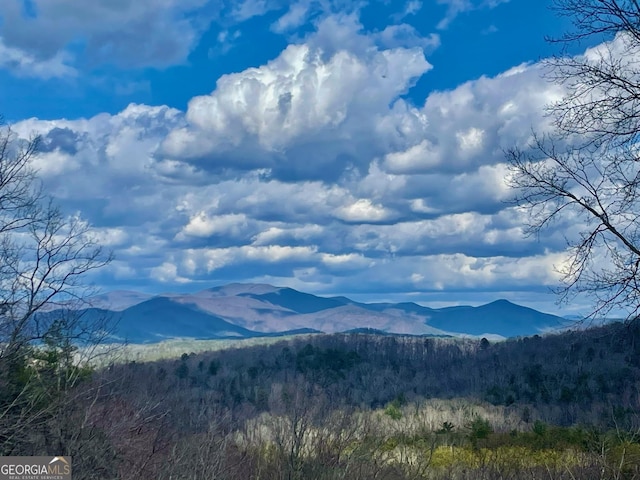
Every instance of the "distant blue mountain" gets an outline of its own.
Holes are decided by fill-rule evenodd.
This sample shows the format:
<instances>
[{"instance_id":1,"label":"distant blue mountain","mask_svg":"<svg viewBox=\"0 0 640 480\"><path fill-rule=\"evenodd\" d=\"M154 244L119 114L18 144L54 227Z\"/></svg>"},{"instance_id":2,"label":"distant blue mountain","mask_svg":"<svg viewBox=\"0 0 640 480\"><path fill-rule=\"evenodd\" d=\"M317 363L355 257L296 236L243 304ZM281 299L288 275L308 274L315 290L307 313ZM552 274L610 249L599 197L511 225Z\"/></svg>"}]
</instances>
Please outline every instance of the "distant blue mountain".
<instances>
[{"instance_id":1,"label":"distant blue mountain","mask_svg":"<svg viewBox=\"0 0 640 480\"><path fill-rule=\"evenodd\" d=\"M263 294L251 294L253 293L240 294L240 296L245 296L268 302L272 304L280 306L301 314L313 313L342 306L351 302L347 299L338 297L328 298L305 293L289 288L282 288L277 291Z\"/></svg>"},{"instance_id":2,"label":"distant blue mountain","mask_svg":"<svg viewBox=\"0 0 640 480\"><path fill-rule=\"evenodd\" d=\"M416 314L428 318L427 323L433 327L451 333L474 335L492 334L507 337L513 337L531 335L550 329L560 328L567 323L563 318L554 315L548 314L501 299L479 307L465 306L456 306L434 309L409 302L395 304L383 303L366 305L377 311L396 309L412 314Z\"/></svg>"},{"instance_id":3,"label":"distant blue mountain","mask_svg":"<svg viewBox=\"0 0 640 480\"><path fill-rule=\"evenodd\" d=\"M247 338L261 335L238 326L225 320L187 305L178 303L169 298L163 297L156 297L120 311L112 311L100 308L88 308L80 311L83 323L89 324L93 323L98 324L108 322L111 327L111 340L125 340L132 343L151 343L173 338L183 337L205 339L228 338ZM56 313L52 311L49 315Z\"/></svg>"},{"instance_id":4,"label":"distant blue mountain","mask_svg":"<svg viewBox=\"0 0 640 480\"><path fill-rule=\"evenodd\" d=\"M400 303L383 303L357 304L359 305L372 310L383 312L391 309L400 310L408 313L429 316L438 310L419 305L413 302L402 302Z\"/></svg>"},{"instance_id":5,"label":"distant blue mountain","mask_svg":"<svg viewBox=\"0 0 640 480\"><path fill-rule=\"evenodd\" d=\"M133 342L160 340L177 337L190 337L204 339L239 337L252 337L258 334L186 304L179 303L169 298L163 297L156 297L152 299L131 307L122 312L117 329L119 336L123 336Z\"/></svg>"},{"instance_id":6,"label":"distant blue mountain","mask_svg":"<svg viewBox=\"0 0 640 480\"><path fill-rule=\"evenodd\" d=\"M378 332L382 334L402 334L438 336L489 335L508 337L532 335L565 325L568 320L501 300L477 307L459 306L434 309L409 302L401 303L359 303L344 297L322 297L294 290L261 284L230 284L201 291L193 294L167 295L152 297L125 291L126 298L120 299L117 292L99 298L100 308L89 308L81 312L88 319L108 318L116 323L112 339L138 343L155 342L170 338L195 338L202 339L235 338L321 332ZM118 305L112 309L105 308L105 298Z\"/></svg>"},{"instance_id":7,"label":"distant blue mountain","mask_svg":"<svg viewBox=\"0 0 640 480\"><path fill-rule=\"evenodd\" d=\"M506 337L513 337L531 335L535 333L534 328L540 331L560 328L566 323L562 318L512 303L506 300L499 300L477 307L447 307L434 311L433 316L429 321L430 325L447 331L479 335L487 333L494 333Z\"/></svg>"}]
</instances>

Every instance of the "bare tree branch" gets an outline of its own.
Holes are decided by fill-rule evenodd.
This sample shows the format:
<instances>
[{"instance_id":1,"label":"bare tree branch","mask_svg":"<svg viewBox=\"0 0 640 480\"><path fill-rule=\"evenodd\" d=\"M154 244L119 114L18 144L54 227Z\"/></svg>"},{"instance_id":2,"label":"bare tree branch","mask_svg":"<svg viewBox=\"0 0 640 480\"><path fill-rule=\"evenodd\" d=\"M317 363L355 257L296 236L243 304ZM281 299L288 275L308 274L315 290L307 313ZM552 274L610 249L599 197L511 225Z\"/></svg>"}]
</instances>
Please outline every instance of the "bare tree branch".
<instances>
[{"instance_id":1,"label":"bare tree branch","mask_svg":"<svg viewBox=\"0 0 640 480\"><path fill-rule=\"evenodd\" d=\"M31 163L40 144L37 135L26 141L19 139L10 128L0 124L0 454L21 453L16 441L43 424L70 401L71 390L87 372L83 357L75 354L80 345L92 345L104 336L105 326L103 322L83 318L69 303L85 297L86 287L84 278L86 274L105 265L112 257L104 252L93 237L90 226L78 216L65 216L44 192Z\"/></svg>"},{"instance_id":2,"label":"bare tree branch","mask_svg":"<svg viewBox=\"0 0 640 480\"><path fill-rule=\"evenodd\" d=\"M548 80L564 85L566 96L547 107L555 129L551 134L536 137L529 149L512 148L506 152L511 168L509 182L515 193L514 201L528 212L528 232L538 234L553 223L569 219L580 228L568 238L568 261L557 269L563 275L564 286L560 291L562 300L569 300L575 293L588 293L594 301L593 315L605 315L613 309L626 311L629 319L637 317L640 305L637 274L640 257L640 10L637 0L556 0L554 6L559 13L573 20L574 30L552 41L569 44L593 37L606 41L579 56L557 56L546 62Z\"/></svg>"}]
</instances>

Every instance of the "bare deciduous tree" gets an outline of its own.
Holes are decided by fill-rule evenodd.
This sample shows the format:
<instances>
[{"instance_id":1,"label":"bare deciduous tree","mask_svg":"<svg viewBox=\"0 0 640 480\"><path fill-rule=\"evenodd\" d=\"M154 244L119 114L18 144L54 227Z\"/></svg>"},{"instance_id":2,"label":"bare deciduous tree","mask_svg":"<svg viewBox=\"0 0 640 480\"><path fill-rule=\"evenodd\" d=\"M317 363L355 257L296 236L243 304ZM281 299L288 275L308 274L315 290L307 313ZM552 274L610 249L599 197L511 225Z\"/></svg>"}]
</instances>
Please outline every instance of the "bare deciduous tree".
<instances>
[{"instance_id":1,"label":"bare deciduous tree","mask_svg":"<svg viewBox=\"0 0 640 480\"><path fill-rule=\"evenodd\" d=\"M555 221L570 220L577 230L569 241L568 261L557 267L563 278L562 299L566 300L578 293L586 293L594 302L593 316L606 315L613 310L625 312L629 320L639 317L640 307L640 155L638 142L640 138L640 3L635 0L555 0L555 6L560 14L571 17L575 30L554 41L567 45L589 38L605 41L580 56L558 56L546 62L546 77L563 87L565 95L547 108L554 132L537 135L531 149L512 148L506 152L511 167L510 184L516 191L516 202L527 209L529 232L536 234Z\"/></svg>"},{"instance_id":2,"label":"bare deciduous tree","mask_svg":"<svg viewBox=\"0 0 640 480\"><path fill-rule=\"evenodd\" d=\"M94 345L104 333L104 326L93 321L89 324L70 307L71 303L83 299L87 290L83 278L88 272L105 265L111 257L104 253L91 234L90 226L78 216L65 216L43 190L31 163L38 150L38 136L24 142L8 126L0 125L0 452L7 454L20 451L17 439L25 439L58 407L61 394L69 390L83 374L74 352L79 344Z\"/></svg>"}]
</instances>

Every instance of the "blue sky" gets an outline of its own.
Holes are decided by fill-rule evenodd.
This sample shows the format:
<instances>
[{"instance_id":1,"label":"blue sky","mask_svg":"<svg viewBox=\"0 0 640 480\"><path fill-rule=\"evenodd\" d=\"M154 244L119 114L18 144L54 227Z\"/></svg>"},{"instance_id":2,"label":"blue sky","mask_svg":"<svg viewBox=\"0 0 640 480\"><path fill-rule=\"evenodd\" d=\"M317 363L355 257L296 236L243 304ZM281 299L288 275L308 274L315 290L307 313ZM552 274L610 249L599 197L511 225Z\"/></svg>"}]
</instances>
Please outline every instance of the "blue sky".
<instances>
[{"instance_id":1,"label":"blue sky","mask_svg":"<svg viewBox=\"0 0 640 480\"><path fill-rule=\"evenodd\" d=\"M476 304L504 298L549 311L558 311L549 288L557 284L555 268L564 261L565 238L576 230L571 221L557 224L538 239L523 236L524 212L507 203L511 194L504 184L506 169L502 148L529 143L532 129L544 131L550 127L543 108L563 92L542 78L539 61L559 50L544 37L561 35L570 25L550 11L548 1L512 0L414 0L402 1L302 0L290 2L274 0L215 1L211 0L6 0L0 4L0 111L21 137L36 132L43 136L42 153L34 160L46 187L68 212L78 212L95 226L99 239L115 252L116 260L92 280L105 289L128 288L151 292L189 291L234 281L266 282L324 295L343 294L361 300L410 300L429 305ZM560 310L567 315L586 308L578 302Z\"/></svg>"}]
</instances>

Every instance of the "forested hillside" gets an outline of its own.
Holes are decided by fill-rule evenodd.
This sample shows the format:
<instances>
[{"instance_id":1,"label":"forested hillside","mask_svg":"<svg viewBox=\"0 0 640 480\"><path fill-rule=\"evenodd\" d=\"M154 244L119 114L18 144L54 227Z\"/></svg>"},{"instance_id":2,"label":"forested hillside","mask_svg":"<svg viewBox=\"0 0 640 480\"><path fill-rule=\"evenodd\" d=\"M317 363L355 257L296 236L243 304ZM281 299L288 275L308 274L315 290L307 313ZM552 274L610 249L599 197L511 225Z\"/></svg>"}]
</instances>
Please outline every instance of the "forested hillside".
<instances>
[{"instance_id":1,"label":"forested hillside","mask_svg":"<svg viewBox=\"0 0 640 480\"><path fill-rule=\"evenodd\" d=\"M74 455L74 474L78 478L141 478L292 479L525 478L637 478L640 450L639 437L640 327L617 324L585 331L497 342L358 334L315 335L266 345L200 354L184 353L180 359L112 365L89 376L74 389L65 410L42 416L27 438L3 440L3 455L31 455L53 450Z\"/></svg>"}]
</instances>

